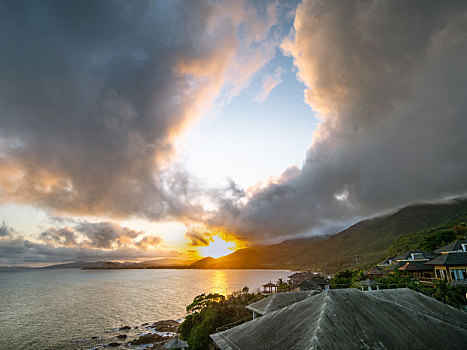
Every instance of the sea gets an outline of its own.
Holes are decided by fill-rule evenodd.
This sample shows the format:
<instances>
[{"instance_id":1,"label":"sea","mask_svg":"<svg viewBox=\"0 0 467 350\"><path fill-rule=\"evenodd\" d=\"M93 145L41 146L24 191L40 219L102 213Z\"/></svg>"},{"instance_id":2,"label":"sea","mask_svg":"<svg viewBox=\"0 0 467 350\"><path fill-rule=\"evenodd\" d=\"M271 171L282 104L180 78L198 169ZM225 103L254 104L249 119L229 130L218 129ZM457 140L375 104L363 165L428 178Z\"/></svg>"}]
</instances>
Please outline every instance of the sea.
<instances>
[{"instance_id":1,"label":"sea","mask_svg":"<svg viewBox=\"0 0 467 350\"><path fill-rule=\"evenodd\" d=\"M119 342L123 344L115 349L144 349L146 346L132 346L126 343L142 334L154 332L147 324L155 321L171 319L182 320L186 314L186 306L190 304L195 296L204 293L217 293L228 295L247 286L252 291L258 290L260 286L270 281L274 282L281 278L285 280L290 271L278 270L211 270L165 269L108 270L53 269L33 269L33 270L5 271L0 272L0 349L102 349L111 342ZM127 335L126 341L118 340L117 336L123 333ZM124 331L118 330L124 326L130 326L130 330Z\"/></svg>"}]
</instances>

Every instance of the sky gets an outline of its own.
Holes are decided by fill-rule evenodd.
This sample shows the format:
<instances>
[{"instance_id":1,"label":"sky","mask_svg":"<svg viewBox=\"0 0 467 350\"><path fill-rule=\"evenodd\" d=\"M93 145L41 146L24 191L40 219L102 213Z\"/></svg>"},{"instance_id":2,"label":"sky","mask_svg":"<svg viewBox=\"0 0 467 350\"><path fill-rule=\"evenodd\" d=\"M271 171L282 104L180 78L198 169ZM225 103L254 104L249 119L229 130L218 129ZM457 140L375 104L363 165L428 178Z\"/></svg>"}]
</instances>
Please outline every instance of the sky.
<instances>
[{"instance_id":1,"label":"sky","mask_svg":"<svg viewBox=\"0 0 467 350\"><path fill-rule=\"evenodd\" d=\"M467 4L463 1L259 1L5 1L0 2L0 253L0 265L39 265L80 260L145 260L169 257L189 259L210 255L216 257L242 247L277 242L291 238L335 233L362 218L378 215L414 202L443 200L467 194L467 126L465 93L467 86Z\"/></svg>"}]
</instances>

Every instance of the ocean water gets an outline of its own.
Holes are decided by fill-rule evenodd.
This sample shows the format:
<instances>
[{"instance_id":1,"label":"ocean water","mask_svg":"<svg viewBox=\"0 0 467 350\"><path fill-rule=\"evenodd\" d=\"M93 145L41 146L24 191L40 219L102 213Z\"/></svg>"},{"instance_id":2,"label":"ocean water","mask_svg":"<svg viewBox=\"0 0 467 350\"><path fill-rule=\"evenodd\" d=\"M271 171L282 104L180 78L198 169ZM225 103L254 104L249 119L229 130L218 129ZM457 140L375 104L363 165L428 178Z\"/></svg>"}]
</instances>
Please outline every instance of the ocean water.
<instances>
[{"instance_id":1,"label":"ocean water","mask_svg":"<svg viewBox=\"0 0 467 350\"><path fill-rule=\"evenodd\" d=\"M192 301L194 297L202 293L216 292L226 295L247 286L252 290L258 289L262 284L281 278L285 279L290 271L254 270L95 270L62 269L60 270L33 270L0 272L0 349L95 349L114 341L123 342L115 338L118 334L127 333L128 341L149 330L141 324L166 319L182 319L185 315L185 309ZM123 333L117 329L128 325L133 329ZM120 349L137 347L121 346Z\"/></svg>"}]
</instances>

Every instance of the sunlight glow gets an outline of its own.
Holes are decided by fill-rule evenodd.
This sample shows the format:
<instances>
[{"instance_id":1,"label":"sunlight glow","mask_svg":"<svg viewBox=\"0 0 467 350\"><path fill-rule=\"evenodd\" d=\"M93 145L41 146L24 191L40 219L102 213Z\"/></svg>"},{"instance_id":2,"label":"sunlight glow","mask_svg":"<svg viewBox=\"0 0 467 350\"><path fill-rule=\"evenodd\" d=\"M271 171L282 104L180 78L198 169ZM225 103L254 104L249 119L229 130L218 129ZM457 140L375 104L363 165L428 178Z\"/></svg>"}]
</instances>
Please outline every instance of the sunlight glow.
<instances>
[{"instance_id":1,"label":"sunlight glow","mask_svg":"<svg viewBox=\"0 0 467 350\"><path fill-rule=\"evenodd\" d=\"M236 246L235 242L227 242L218 236L213 236L209 245L204 247L199 247L198 250L200 255L204 257L208 257L208 256L212 257L216 259L229 254L236 250Z\"/></svg>"}]
</instances>

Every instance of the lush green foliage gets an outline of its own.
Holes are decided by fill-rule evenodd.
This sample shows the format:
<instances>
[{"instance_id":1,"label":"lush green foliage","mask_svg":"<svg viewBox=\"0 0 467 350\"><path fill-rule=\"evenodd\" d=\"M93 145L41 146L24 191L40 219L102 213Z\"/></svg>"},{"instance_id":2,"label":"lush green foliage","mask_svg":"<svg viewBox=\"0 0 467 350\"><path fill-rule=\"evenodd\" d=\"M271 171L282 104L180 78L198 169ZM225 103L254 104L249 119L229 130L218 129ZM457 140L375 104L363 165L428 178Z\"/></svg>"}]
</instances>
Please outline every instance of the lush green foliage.
<instances>
[{"instance_id":1,"label":"lush green foliage","mask_svg":"<svg viewBox=\"0 0 467 350\"><path fill-rule=\"evenodd\" d=\"M191 350L200 350L208 348L210 340L209 335L215 333L217 328L239 321L251 316L251 312L246 309L245 306L263 298L262 294L256 293L249 293L248 287L242 290L234 293L226 298L218 294L202 294L194 298L193 303L187 307L187 311L191 313L185 319L179 329L181 337L187 341Z\"/></svg>"},{"instance_id":2,"label":"lush green foliage","mask_svg":"<svg viewBox=\"0 0 467 350\"><path fill-rule=\"evenodd\" d=\"M406 286L406 287L432 297L442 302L458 308L463 305L467 305L466 295L467 287L463 286L454 286L440 280L436 280L431 284L425 284L421 283L416 279L406 275L397 272L389 275L385 278L378 279L377 281L381 283L380 289L403 287Z\"/></svg>"},{"instance_id":3,"label":"lush green foliage","mask_svg":"<svg viewBox=\"0 0 467 350\"><path fill-rule=\"evenodd\" d=\"M454 226L462 222L467 222L467 199L460 199L444 203L415 205L406 207L390 215L364 220L335 235L327 237L291 240L268 246L258 246L241 249L227 256L217 259L210 264L209 268L276 268L306 271L306 270L321 271L328 273L336 272L346 268L366 269L384 259L391 244L400 238L402 243L400 247L396 247L390 255L394 256L410 249L418 248L421 240L433 232L423 230L430 230L434 228L443 228L451 230ZM411 234L425 232L416 238ZM414 240L405 241L405 236L410 236Z\"/></svg>"},{"instance_id":4,"label":"lush green foliage","mask_svg":"<svg viewBox=\"0 0 467 350\"><path fill-rule=\"evenodd\" d=\"M394 240L387 252L387 256L396 256L404 252L411 250L422 250L431 252L437 248L441 247L448 244L456 239L461 239L466 237L467 227L465 223L457 221L440 227L439 227L417 232L411 234L403 235Z\"/></svg>"},{"instance_id":5,"label":"lush green foliage","mask_svg":"<svg viewBox=\"0 0 467 350\"><path fill-rule=\"evenodd\" d=\"M330 280L331 288L334 289L349 288L356 285L360 281L367 279L364 271L360 270L354 270L346 269L335 274L331 281Z\"/></svg>"}]
</instances>

